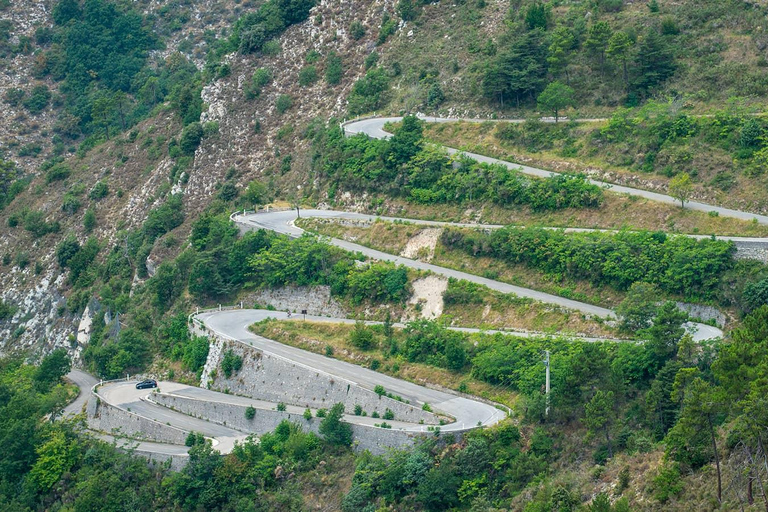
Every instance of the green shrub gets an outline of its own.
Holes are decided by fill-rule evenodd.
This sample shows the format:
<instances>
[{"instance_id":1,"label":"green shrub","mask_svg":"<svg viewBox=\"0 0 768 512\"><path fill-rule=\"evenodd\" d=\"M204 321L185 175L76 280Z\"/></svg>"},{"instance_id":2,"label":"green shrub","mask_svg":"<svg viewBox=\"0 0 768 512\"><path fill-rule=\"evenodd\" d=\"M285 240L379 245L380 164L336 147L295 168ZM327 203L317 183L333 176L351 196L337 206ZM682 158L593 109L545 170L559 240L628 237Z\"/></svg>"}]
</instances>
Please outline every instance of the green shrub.
<instances>
[{"instance_id":1,"label":"green shrub","mask_svg":"<svg viewBox=\"0 0 768 512\"><path fill-rule=\"evenodd\" d=\"M302 68L299 73L298 78L298 82L300 86L305 87L313 84L317 81L318 77L317 70L314 65L310 65Z\"/></svg>"},{"instance_id":2,"label":"green shrub","mask_svg":"<svg viewBox=\"0 0 768 512\"><path fill-rule=\"evenodd\" d=\"M45 177L46 184L49 184L55 181L61 181L65 180L70 176L71 172L70 168L64 164L56 164L47 171Z\"/></svg>"},{"instance_id":3,"label":"green shrub","mask_svg":"<svg viewBox=\"0 0 768 512\"><path fill-rule=\"evenodd\" d=\"M95 213L93 209L88 209L85 213L83 220L83 226L86 233L90 233L96 225L96 217Z\"/></svg>"},{"instance_id":4,"label":"green shrub","mask_svg":"<svg viewBox=\"0 0 768 512\"><path fill-rule=\"evenodd\" d=\"M293 100L291 96L287 94L281 94L276 101L276 109L279 114L283 114L293 106Z\"/></svg>"},{"instance_id":5,"label":"green shrub","mask_svg":"<svg viewBox=\"0 0 768 512\"><path fill-rule=\"evenodd\" d=\"M270 69L262 67L255 71L250 83L245 86L244 90L245 94L248 99L254 99L259 97L264 87L266 87L272 80L272 75Z\"/></svg>"},{"instance_id":6,"label":"green shrub","mask_svg":"<svg viewBox=\"0 0 768 512\"><path fill-rule=\"evenodd\" d=\"M98 181L94 186L89 193L89 198L95 201L99 201L105 197L109 194L109 188L106 182L102 181Z\"/></svg>"},{"instance_id":7,"label":"green shrub","mask_svg":"<svg viewBox=\"0 0 768 512\"><path fill-rule=\"evenodd\" d=\"M374 347L375 343L372 329L367 328L364 322L358 321L360 322L356 322L355 328L350 335L350 344L362 350L369 350Z\"/></svg>"},{"instance_id":8,"label":"green shrub","mask_svg":"<svg viewBox=\"0 0 768 512\"><path fill-rule=\"evenodd\" d=\"M350 25L349 29L350 35L354 40L358 40L365 36L366 32L365 26L360 22L358 20L354 20Z\"/></svg>"},{"instance_id":9,"label":"green shrub","mask_svg":"<svg viewBox=\"0 0 768 512\"><path fill-rule=\"evenodd\" d=\"M24 99L22 103L27 110L33 115L41 113L48 105L52 96L51 92L46 85L37 85L32 90L30 96Z\"/></svg>"},{"instance_id":10,"label":"green shrub","mask_svg":"<svg viewBox=\"0 0 768 512\"><path fill-rule=\"evenodd\" d=\"M276 407L278 412L279 411L282 412L286 411L286 404L282 402L279 402Z\"/></svg>"},{"instance_id":11,"label":"green shrub","mask_svg":"<svg viewBox=\"0 0 768 512\"><path fill-rule=\"evenodd\" d=\"M391 409L387 408L385 411L385 412L382 417L383 419L388 420L394 420L395 416L393 411Z\"/></svg>"},{"instance_id":12,"label":"green shrub","mask_svg":"<svg viewBox=\"0 0 768 512\"><path fill-rule=\"evenodd\" d=\"M308 408L306 408L303 414L304 419L308 421L310 421L312 418L312 413L310 409Z\"/></svg>"},{"instance_id":13,"label":"green shrub","mask_svg":"<svg viewBox=\"0 0 768 512\"><path fill-rule=\"evenodd\" d=\"M233 373L237 373L242 367L243 361L242 356L238 355L232 349L226 351L222 360L221 365L222 370L226 378L230 378Z\"/></svg>"},{"instance_id":14,"label":"green shrub","mask_svg":"<svg viewBox=\"0 0 768 512\"><path fill-rule=\"evenodd\" d=\"M181 138L179 142L179 147L184 155L193 156L196 150L199 146L204 136L204 131L202 125L198 122L193 122L185 127L182 132Z\"/></svg>"},{"instance_id":15,"label":"green shrub","mask_svg":"<svg viewBox=\"0 0 768 512\"><path fill-rule=\"evenodd\" d=\"M28 212L24 217L23 220L24 229L30 232L34 237L38 238L50 233L54 233L59 231L59 223L54 221L48 222L45 219L45 214L41 211L36 210Z\"/></svg>"},{"instance_id":16,"label":"green shrub","mask_svg":"<svg viewBox=\"0 0 768 512\"><path fill-rule=\"evenodd\" d=\"M335 52L330 52L326 60L325 78L327 83L330 85L336 85L340 83L343 76L343 66L341 57Z\"/></svg>"},{"instance_id":17,"label":"green shrub","mask_svg":"<svg viewBox=\"0 0 768 512\"><path fill-rule=\"evenodd\" d=\"M256 409L252 406L248 406L245 411L245 418L249 420L255 419L254 418L256 413Z\"/></svg>"}]
</instances>

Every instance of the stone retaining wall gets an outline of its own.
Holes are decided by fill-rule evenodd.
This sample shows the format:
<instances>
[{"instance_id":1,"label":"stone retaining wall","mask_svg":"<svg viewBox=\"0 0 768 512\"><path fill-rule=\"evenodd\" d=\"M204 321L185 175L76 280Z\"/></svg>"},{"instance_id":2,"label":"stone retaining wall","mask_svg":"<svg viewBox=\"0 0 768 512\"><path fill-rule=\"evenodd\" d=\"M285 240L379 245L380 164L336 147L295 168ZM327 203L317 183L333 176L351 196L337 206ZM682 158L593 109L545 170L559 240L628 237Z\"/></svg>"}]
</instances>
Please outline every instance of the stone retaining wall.
<instances>
[{"instance_id":1,"label":"stone retaining wall","mask_svg":"<svg viewBox=\"0 0 768 512\"><path fill-rule=\"evenodd\" d=\"M246 405L215 403L172 394L156 393L151 398L161 405L192 416L209 419L210 421L255 434L262 434L273 431L283 419L299 424L303 430L319 434L319 426L322 418L305 419L302 414L272 410L256 409L254 419L245 419ZM353 424L352 429L355 449L359 451L368 450L375 454L382 454L391 448L401 448L411 446L417 440L433 433L429 432L420 433Z\"/></svg>"},{"instance_id":2,"label":"stone retaining wall","mask_svg":"<svg viewBox=\"0 0 768 512\"><path fill-rule=\"evenodd\" d=\"M208 360L205 368L216 367L217 378L208 384L211 389L228 392L271 402L283 402L287 404L315 409L328 408L339 402L344 403L346 413L353 413L355 405L360 405L369 416L375 411L382 416L387 408L393 411L397 420L436 425L440 422L436 415L400 401L379 395L350 381L345 380L271 354L265 354L254 348L235 342L223 341L224 346L218 355L219 361ZM229 349L243 358L243 364L240 371L226 378L221 367L221 361ZM214 357L215 351L210 351L209 356Z\"/></svg>"},{"instance_id":3,"label":"stone retaining wall","mask_svg":"<svg viewBox=\"0 0 768 512\"><path fill-rule=\"evenodd\" d=\"M95 407L88 407L88 422L91 429L100 431L117 436L122 435L135 439L173 444L184 445L188 432L147 418L142 417L101 400L93 399L89 402L95 402Z\"/></svg>"},{"instance_id":4,"label":"stone retaining wall","mask_svg":"<svg viewBox=\"0 0 768 512\"><path fill-rule=\"evenodd\" d=\"M736 246L736 252L734 256L737 259L751 259L758 260L764 263L768 263L768 243L764 242L734 241L734 245Z\"/></svg>"}]
</instances>

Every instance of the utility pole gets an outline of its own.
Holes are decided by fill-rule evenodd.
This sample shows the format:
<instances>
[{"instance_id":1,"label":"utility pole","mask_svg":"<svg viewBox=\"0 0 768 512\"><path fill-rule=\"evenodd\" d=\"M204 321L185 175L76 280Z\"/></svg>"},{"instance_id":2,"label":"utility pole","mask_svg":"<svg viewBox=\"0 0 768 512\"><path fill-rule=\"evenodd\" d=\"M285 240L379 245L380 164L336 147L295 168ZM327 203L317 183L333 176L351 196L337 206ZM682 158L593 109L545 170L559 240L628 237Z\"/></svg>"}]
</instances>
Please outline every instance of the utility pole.
<instances>
[{"instance_id":1,"label":"utility pole","mask_svg":"<svg viewBox=\"0 0 768 512\"><path fill-rule=\"evenodd\" d=\"M547 349L545 352L545 364L546 372L545 395L546 404L545 411L545 416L548 417L550 408L550 353Z\"/></svg>"}]
</instances>

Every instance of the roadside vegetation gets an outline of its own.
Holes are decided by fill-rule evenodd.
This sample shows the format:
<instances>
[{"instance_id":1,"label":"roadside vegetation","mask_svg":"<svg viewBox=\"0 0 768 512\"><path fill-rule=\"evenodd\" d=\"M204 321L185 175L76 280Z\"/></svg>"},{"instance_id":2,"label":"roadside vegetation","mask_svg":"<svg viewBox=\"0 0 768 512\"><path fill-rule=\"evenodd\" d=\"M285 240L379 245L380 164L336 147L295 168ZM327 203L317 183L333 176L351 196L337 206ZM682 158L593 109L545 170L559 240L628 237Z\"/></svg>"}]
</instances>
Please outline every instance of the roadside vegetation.
<instances>
[{"instance_id":1,"label":"roadside vegetation","mask_svg":"<svg viewBox=\"0 0 768 512\"><path fill-rule=\"evenodd\" d=\"M509 227L488 232L466 228L443 228L430 263L615 309L627 298L634 284L651 283L656 301L659 297L718 305L741 315L752 311L758 305L768 273L768 267L759 261L734 259L732 244L724 241L698 240L658 232L574 233L538 228ZM354 239L356 243L399 255L410 240L426 227L415 224L379 221L357 226L343 225L333 220L308 219L299 223L310 231L342 239ZM459 307L455 314L468 313ZM518 323L529 328L541 329Z\"/></svg>"}]
</instances>

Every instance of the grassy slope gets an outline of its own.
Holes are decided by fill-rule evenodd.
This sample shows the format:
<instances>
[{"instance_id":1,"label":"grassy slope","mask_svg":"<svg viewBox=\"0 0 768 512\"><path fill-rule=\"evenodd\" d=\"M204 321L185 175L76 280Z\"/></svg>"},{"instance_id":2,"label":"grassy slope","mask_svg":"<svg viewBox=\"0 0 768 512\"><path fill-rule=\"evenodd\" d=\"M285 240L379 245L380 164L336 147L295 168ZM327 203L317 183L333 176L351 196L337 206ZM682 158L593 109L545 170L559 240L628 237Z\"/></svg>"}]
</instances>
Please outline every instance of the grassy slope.
<instances>
[{"instance_id":1,"label":"grassy slope","mask_svg":"<svg viewBox=\"0 0 768 512\"><path fill-rule=\"evenodd\" d=\"M432 384L455 390L463 383L466 387L468 393L499 402L512 407L517 399L517 394L505 388L488 384L473 378L466 372L455 372L420 363L410 363L403 355L390 356L384 348L384 338L379 327L375 327L377 347L364 352L348 342L355 325L317 322L285 321L270 320L253 325L251 331L282 343L320 354L326 354L328 346L332 347L334 357L351 363L369 367L372 360L378 360L381 364L377 371L421 385ZM401 344L404 338L401 329L394 329L394 337Z\"/></svg>"},{"instance_id":2,"label":"grassy slope","mask_svg":"<svg viewBox=\"0 0 768 512\"><path fill-rule=\"evenodd\" d=\"M614 144L596 144L591 138L606 124L602 122L584 123L567 127L569 133L546 149L536 150L499 138L496 131L497 123L485 123L479 124L463 122L426 126L426 136L431 141L460 149L555 171L588 172L599 179L664 193L668 190L670 178L658 173L649 173L636 170L642 158L629 141L618 141ZM702 135L671 146L666 157L674 164L676 155L684 151L692 158L683 168L675 165L675 170L696 171L696 199L713 204L749 211L764 211L768 204L765 193L766 176L758 174L745 175L738 172L738 166L731 154L716 144L707 142ZM692 219L703 214L688 214L668 205L657 205L658 213L651 218L651 222L665 212L676 229L685 232L697 228L703 233L709 233L709 229L718 230L718 234L742 233L764 233L763 229L743 222L729 219ZM567 139L570 148L577 148L577 153L566 156L563 150ZM718 176L728 176L728 186L718 186ZM551 132L557 128L547 127ZM678 221L674 216L683 216Z\"/></svg>"}]
</instances>

